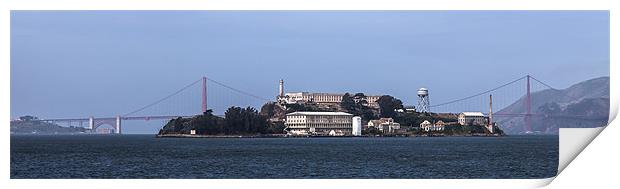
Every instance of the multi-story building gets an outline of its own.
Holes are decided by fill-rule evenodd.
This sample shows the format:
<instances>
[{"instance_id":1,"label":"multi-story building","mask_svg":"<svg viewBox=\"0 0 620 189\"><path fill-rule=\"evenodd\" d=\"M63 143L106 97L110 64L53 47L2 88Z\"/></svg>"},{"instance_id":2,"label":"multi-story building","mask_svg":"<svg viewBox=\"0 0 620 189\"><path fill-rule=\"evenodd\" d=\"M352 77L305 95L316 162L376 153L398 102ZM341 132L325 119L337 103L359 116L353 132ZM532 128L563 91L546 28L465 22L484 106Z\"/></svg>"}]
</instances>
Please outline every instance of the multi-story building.
<instances>
[{"instance_id":1,"label":"multi-story building","mask_svg":"<svg viewBox=\"0 0 620 189\"><path fill-rule=\"evenodd\" d=\"M321 93L299 92L288 92L290 93L285 93L281 96L278 97L278 101L288 104L293 104L301 102L329 103L340 103L344 94L342 93ZM377 106L377 101L381 96L366 96L364 97L360 97L352 99L356 102L363 100L365 100L369 106Z\"/></svg>"},{"instance_id":2,"label":"multi-story building","mask_svg":"<svg viewBox=\"0 0 620 189\"><path fill-rule=\"evenodd\" d=\"M293 104L303 102L328 103L340 103L345 93L321 93L299 92L284 92L284 81L280 80L279 92L276 100L281 103L289 104ZM358 102L365 99L369 106L377 106L377 101L381 96L372 95L371 96L359 97L354 97L353 101Z\"/></svg>"},{"instance_id":3,"label":"multi-story building","mask_svg":"<svg viewBox=\"0 0 620 189\"><path fill-rule=\"evenodd\" d=\"M485 123L485 117L483 113L481 112L463 112L459 114L458 119L458 123L462 125L484 125Z\"/></svg>"},{"instance_id":4,"label":"multi-story building","mask_svg":"<svg viewBox=\"0 0 620 189\"><path fill-rule=\"evenodd\" d=\"M342 112L294 112L286 115L286 119L285 124L290 135L351 135L353 126L353 115L348 113Z\"/></svg>"}]
</instances>

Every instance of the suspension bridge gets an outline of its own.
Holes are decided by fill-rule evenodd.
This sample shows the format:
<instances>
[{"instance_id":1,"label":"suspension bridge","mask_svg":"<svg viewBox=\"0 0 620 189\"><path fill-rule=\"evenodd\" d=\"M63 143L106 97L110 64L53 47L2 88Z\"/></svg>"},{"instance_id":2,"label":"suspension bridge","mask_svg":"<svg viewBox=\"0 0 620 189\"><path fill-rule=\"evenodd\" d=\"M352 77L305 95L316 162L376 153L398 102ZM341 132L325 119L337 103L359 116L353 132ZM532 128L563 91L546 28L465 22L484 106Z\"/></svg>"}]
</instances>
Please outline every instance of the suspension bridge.
<instances>
[{"instance_id":1,"label":"suspension bridge","mask_svg":"<svg viewBox=\"0 0 620 189\"><path fill-rule=\"evenodd\" d=\"M107 117L59 118L41 119L41 121L50 122L66 126L85 127L92 132L96 131L100 126L111 126L117 134L122 134L122 125L123 121L154 120L167 120L180 117L190 117L210 110L217 115L223 115L226 109L232 106L245 107L249 106L258 107L265 103L273 100L268 99L225 84L207 77L203 77L163 97L134 110L117 116ZM500 111L493 113L494 117L522 118L524 130L528 132L533 131L532 124L532 117L550 117L570 119L601 119L582 115L552 115L537 113L531 109L545 103L544 99L533 99L532 93L549 89L554 92L559 90L529 75L522 77L502 84L490 89L471 95L435 104L429 104L430 111L436 113L454 113L468 111L487 112L489 108L489 95L493 94L493 108L497 110L508 108L518 110L510 112ZM573 97L565 95L552 96L558 99L571 99L578 100Z\"/></svg>"},{"instance_id":2,"label":"suspension bridge","mask_svg":"<svg viewBox=\"0 0 620 189\"><path fill-rule=\"evenodd\" d=\"M116 134L122 134L122 123L125 121L142 121L161 120L166 121L175 118L181 117L185 118L192 117L207 111L208 107L217 115L221 116L228 107L233 106L238 106L242 107L247 106L257 107L270 100L236 88L206 77L201 78L169 94L146 105L124 114L111 117L99 117L65 118L61 118L39 119L42 121L57 124L64 126L86 127L89 131L93 132L102 126L111 126ZM198 90L200 94L195 94ZM200 103L200 107L195 105ZM197 99L201 100L198 103Z\"/></svg>"}]
</instances>

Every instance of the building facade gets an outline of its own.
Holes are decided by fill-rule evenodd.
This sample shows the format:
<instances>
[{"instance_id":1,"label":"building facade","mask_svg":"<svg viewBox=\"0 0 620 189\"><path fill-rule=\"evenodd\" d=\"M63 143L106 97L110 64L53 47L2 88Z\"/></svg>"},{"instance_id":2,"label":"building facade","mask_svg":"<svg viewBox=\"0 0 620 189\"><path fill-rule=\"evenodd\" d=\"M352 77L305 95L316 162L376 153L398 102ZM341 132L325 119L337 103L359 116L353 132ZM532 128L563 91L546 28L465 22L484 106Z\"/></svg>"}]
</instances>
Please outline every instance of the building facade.
<instances>
[{"instance_id":1,"label":"building facade","mask_svg":"<svg viewBox=\"0 0 620 189\"><path fill-rule=\"evenodd\" d=\"M381 118L378 120L370 120L367 125L368 129L370 127L378 128L377 129L385 133L391 133L399 129L400 129L400 124L396 122L391 118Z\"/></svg>"},{"instance_id":2,"label":"building facade","mask_svg":"<svg viewBox=\"0 0 620 189\"><path fill-rule=\"evenodd\" d=\"M290 93L285 93L281 96L278 97L277 101L283 103L289 104L293 104L303 102L327 103L340 103L344 94L340 93L321 93L299 92L288 92ZM369 106L376 106L378 100L381 96L367 96L363 98L354 98L353 101L358 102L365 99Z\"/></svg>"},{"instance_id":3,"label":"building facade","mask_svg":"<svg viewBox=\"0 0 620 189\"><path fill-rule=\"evenodd\" d=\"M280 79L279 84L279 92L276 98L277 102L285 104L294 104L304 102L327 103L340 103L345 93L321 93L299 92L284 92L284 81ZM364 99L368 104L366 105L373 106L378 106L377 102L380 96L372 95L371 96L359 97L354 97L353 101L358 102Z\"/></svg>"},{"instance_id":4,"label":"building facade","mask_svg":"<svg viewBox=\"0 0 620 189\"><path fill-rule=\"evenodd\" d=\"M425 120L419 125L420 129L427 131L430 131L430 127L433 125L427 120Z\"/></svg>"},{"instance_id":5,"label":"building facade","mask_svg":"<svg viewBox=\"0 0 620 189\"><path fill-rule=\"evenodd\" d=\"M420 129L421 129L428 132L429 131L442 131L445 129L445 125L446 125L443 121L439 120L440 121L431 124L427 119L420 124Z\"/></svg>"},{"instance_id":6,"label":"building facade","mask_svg":"<svg viewBox=\"0 0 620 189\"><path fill-rule=\"evenodd\" d=\"M338 136L351 135L353 127L353 115L348 113L342 112L294 112L286 115L285 125L287 129L289 135L333 135Z\"/></svg>"},{"instance_id":7,"label":"building facade","mask_svg":"<svg viewBox=\"0 0 620 189\"><path fill-rule=\"evenodd\" d=\"M459 114L458 119L458 123L462 125L483 125L486 123L484 114L481 112L463 112Z\"/></svg>"}]
</instances>

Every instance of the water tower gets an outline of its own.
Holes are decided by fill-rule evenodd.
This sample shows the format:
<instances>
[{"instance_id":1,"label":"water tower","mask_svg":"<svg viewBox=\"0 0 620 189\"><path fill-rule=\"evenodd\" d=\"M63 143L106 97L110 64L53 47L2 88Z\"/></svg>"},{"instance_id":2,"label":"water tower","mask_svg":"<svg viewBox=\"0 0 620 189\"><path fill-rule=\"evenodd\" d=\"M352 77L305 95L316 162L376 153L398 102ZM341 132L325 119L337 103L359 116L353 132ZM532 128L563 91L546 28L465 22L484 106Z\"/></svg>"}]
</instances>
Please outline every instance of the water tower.
<instances>
[{"instance_id":1,"label":"water tower","mask_svg":"<svg viewBox=\"0 0 620 189\"><path fill-rule=\"evenodd\" d=\"M430 107L429 94L428 89L424 88L420 88L417 92L418 98L418 103L417 110L420 112L430 112Z\"/></svg>"}]
</instances>

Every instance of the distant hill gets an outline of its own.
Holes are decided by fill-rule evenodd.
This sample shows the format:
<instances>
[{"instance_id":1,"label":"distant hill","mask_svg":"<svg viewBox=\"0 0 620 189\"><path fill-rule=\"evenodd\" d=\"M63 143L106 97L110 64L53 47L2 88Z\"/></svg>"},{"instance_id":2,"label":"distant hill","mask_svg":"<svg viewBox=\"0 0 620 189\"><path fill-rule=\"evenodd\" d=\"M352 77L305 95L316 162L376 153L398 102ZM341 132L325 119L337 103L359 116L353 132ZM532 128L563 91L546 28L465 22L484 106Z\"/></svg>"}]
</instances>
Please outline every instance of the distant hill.
<instances>
[{"instance_id":1,"label":"distant hill","mask_svg":"<svg viewBox=\"0 0 620 189\"><path fill-rule=\"evenodd\" d=\"M597 127L606 125L609 113L609 92L610 82L609 77L601 77L577 83L563 90L549 89L531 93L531 108L532 114L545 115L547 116L532 116L532 129L535 133L548 134L555 134L559 132L559 128L572 128ZM525 122L523 117L497 117L496 120L507 134L518 134L525 133ZM496 113L500 114L526 114L525 97L523 97L505 108Z\"/></svg>"},{"instance_id":2,"label":"distant hill","mask_svg":"<svg viewBox=\"0 0 620 189\"><path fill-rule=\"evenodd\" d=\"M28 116L24 116L21 118L29 118L27 119L15 120L10 122L10 130L11 134L35 134L33 135L42 134L46 135L51 134L74 134L85 133L87 129L80 127L63 127L56 124L50 123L45 122L37 120L36 117Z\"/></svg>"}]
</instances>

